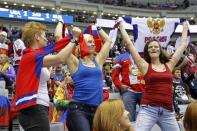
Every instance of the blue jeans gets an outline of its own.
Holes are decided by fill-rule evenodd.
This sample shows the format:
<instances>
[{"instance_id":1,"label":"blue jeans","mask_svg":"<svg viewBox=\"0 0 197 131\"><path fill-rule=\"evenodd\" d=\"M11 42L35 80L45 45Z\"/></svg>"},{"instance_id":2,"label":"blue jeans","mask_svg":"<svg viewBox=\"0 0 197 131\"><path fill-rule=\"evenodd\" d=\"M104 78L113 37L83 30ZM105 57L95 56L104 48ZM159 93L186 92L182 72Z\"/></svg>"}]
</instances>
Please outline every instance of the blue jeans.
<instances>
[{"instance_id":1,"label":"blue jeans","mask_svg":"<svg viewBox=\"0 0 197 131\"><path fill-rule=\"evenodd\" d=\"M178 124L178 122L176 121L174 112L172 112L168 110L161 107L145 105L142 105L140 108L135 125L135 131L150 131L155 124L158 124L162 131L180 131Z\"/></svg>"},{"instance_id":2,"label":"blue jeans","mask_svg":"<svg viewBox=\"0 0 197 131\"><path fill-rule=\"evenodd\" d=\"M96 107L94 107L84 104L77 102L71 102L69 105L68 109L67 116L66 124L69 131L92 131L92 125L94 114L96 110Z\"/></svg>"},{"instance_id":3,"label":"blue jeans","mask_svg":"<svg viewBox=\"0 0 197 131\"><path fill-rule=\"evenodd\" d=\"M140 105L141 97L142 97L142 93L138 93L131 91L127 90L129 91L124 92L121 96L125 106L125 109L130 113L129 117L130 121L135 121L136 119L136 106L137 104Z\"/></svg>"}]
</instances>

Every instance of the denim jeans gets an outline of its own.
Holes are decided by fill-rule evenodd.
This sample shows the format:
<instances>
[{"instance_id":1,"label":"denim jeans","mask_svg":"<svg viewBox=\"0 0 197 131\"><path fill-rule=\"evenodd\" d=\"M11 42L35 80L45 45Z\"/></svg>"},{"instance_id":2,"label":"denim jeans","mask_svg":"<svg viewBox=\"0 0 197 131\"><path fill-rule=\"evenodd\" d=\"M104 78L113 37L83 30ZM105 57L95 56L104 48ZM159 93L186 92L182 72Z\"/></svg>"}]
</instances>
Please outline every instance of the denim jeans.
<instances>
[{"instance_id":1,"label":"denim jeans","mask_svg":"<svg viewBox=\"0 0 197 131\"><path fill-rule=\"evenodd\" d=\"M145 105L142 105L140 108L135 125L135 131L151 131L152 127L156 124L160 127L162 131L180 131L178 124L178 122L176 121L174 112L172 112L168 110L161 107Z\"/></svg>"},{"instance_id":2,"label":"denim jeans","mask_svg":"<svg viewBox=\"0 0 197 131\"><path fill-rule=\"evenodd\" d=\"M69 105L67 114L67 118L66 122L68 130L71 131L92 131L92 125L93 119L96 109L96 107L92 107L88 105L77 102L71 102Z\"/></svg>"},{"instance_id":3,"label":"denim jeans","mask_svg":"<svg viewBox=\"0 0 197 131\"><path fill-rule=\"evenodd\" d=\"M130 92L129 90L121 94L121 96L125 106L125 109L130 113L129 117L130 121L135 121L136 119L136 106L137 104L140 105L141 97L142 97L142 93L138 93L131 91Z\"/></svg>"},{"instance_id":4,"label":"denim jeans","mask_svg":"<svg viewBox=\"0 0 197 131\"><path fill-rule=\"evenodd\" d=\"M42 105L37 105L33 106L20 110L18 115L19 121L19 122L25 131L47 131L51 130L49 128L48 111L48 107L46 107Z\"/></svg>"}]
</instances>

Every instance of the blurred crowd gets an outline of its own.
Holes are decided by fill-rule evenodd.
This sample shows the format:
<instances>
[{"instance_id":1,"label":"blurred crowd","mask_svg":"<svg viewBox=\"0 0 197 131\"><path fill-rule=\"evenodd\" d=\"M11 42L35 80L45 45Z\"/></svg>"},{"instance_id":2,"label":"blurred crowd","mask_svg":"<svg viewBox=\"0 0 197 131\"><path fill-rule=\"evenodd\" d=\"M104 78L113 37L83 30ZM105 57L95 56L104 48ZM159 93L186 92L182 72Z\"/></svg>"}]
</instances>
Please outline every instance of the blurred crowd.
<instances>
[{"instance_id":1,"label":"blurred crowd","mask_svg":"<svg viewBox=\"0 0 197 131\"><path fill-rule=\"evenodd\" d=\"M155 2L154 4L154 2L150 3L148 1L147 5L146 2L142 2L133 0L134 1L130 0L129 1L125 0L98 0L100 1L96 0L87 0L90 2L105 4L119 6L123 6L130 7L139 8L156 9L161 9L165 10L169 9L173 10L174 9L184 9L190 6L190 4L189 0L185 0L182 2L180 2L176 3L176 1L172 3L173 2L164 2L161 4Z\"/></svg>"}]
</instances>

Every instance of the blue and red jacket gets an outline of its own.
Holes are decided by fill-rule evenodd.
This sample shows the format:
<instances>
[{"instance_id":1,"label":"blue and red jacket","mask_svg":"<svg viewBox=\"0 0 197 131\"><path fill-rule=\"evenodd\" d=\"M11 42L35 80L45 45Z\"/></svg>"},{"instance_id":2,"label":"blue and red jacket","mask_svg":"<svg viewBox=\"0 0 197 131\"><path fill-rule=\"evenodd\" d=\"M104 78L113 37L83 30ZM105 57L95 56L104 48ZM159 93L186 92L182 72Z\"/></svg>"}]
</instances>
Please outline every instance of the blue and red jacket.
<instances>
[{"instance_id":1,"label":"blue and red jacket","mask_svg":"<svg viewBox=\"0 0 197 131\"><path fill-rule=\"evenodd\" d=\"M121 54L115 59L115 64L112 71L112 80L115 86L119 89L121 89L121 88L123 84L128 86L131 89L136 92L143 92L143 91L145 87L145 85L143 77L141 73L138 73L137 77L137 81L139 82L135 83L136 84L130 82L130 78L129 77L131 73L132 69L131 66L135 63L132 63L130 54L127 52L125 52Z\"/></svg>"},{"instance_id":2,"label":"blue and red jacket","mask_svg":"<svg viewBox=\"0 0 197 131\"><path fill-rule=\"evenodd\" d=\"M68 36L55 43L56 44L51 44L45 47L36 50L30 49L32 48L27 48L24 53L20 62L20 64L18 74L16 81L16 93L14 98L15 102L15 107L16 111L35 105L36 105L38 88L40 80L41 69L43 65L43 59L45 56L54 52L60 51L63 48L68 44L70 40L70 36Z\"/></svg>"}]
</instances>

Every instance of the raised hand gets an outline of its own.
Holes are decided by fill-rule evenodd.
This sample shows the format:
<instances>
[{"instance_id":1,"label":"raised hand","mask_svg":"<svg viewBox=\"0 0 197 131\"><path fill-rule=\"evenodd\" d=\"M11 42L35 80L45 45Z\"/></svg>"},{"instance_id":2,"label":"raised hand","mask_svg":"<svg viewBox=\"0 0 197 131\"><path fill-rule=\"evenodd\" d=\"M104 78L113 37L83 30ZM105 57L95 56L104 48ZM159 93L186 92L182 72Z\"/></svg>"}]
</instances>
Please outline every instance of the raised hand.
<instances>
[{"instance_id":1,"label":"raised hand","mask_svg":"<svg viewBox=\"0 0 197 131\"><path fill-rule=\"evenodd\" d=\"M61 17L59 20L58 18L58 22L62 23L63 25L64 21Z\"/></svg>"},{"instance_id":2,"label":"raised hand","mask_svg":"<svg viewBox=\"0 0 197 131\"><path fill-rule=\"evenodd\" d=\"M116 21L116 23L120 23L124 22L124 19L121 17L119 17Z\"/></svg>"},{"instance_id":3,"label":"raised hand","mask_svg":"<svg viewBox=\"0 0 197 131\"><path fill-rule=\"evenodd\" d=\"M184 30L188 30L189 29L189 25L188 21L184 21L183 24L183 28Z\"/></svg>"},{"instance_id":4,"label":"raised hand","mask_svg":"<svg viewBox=\"0 0 197 131\"><path fill-rule=\"evenodd\" d=\"M81 33L82 32L80 28L76 27L73 27L72 30L72 34L74 39L78 41L79 39L79 37Z\"/></svg>"}]
</instances>

